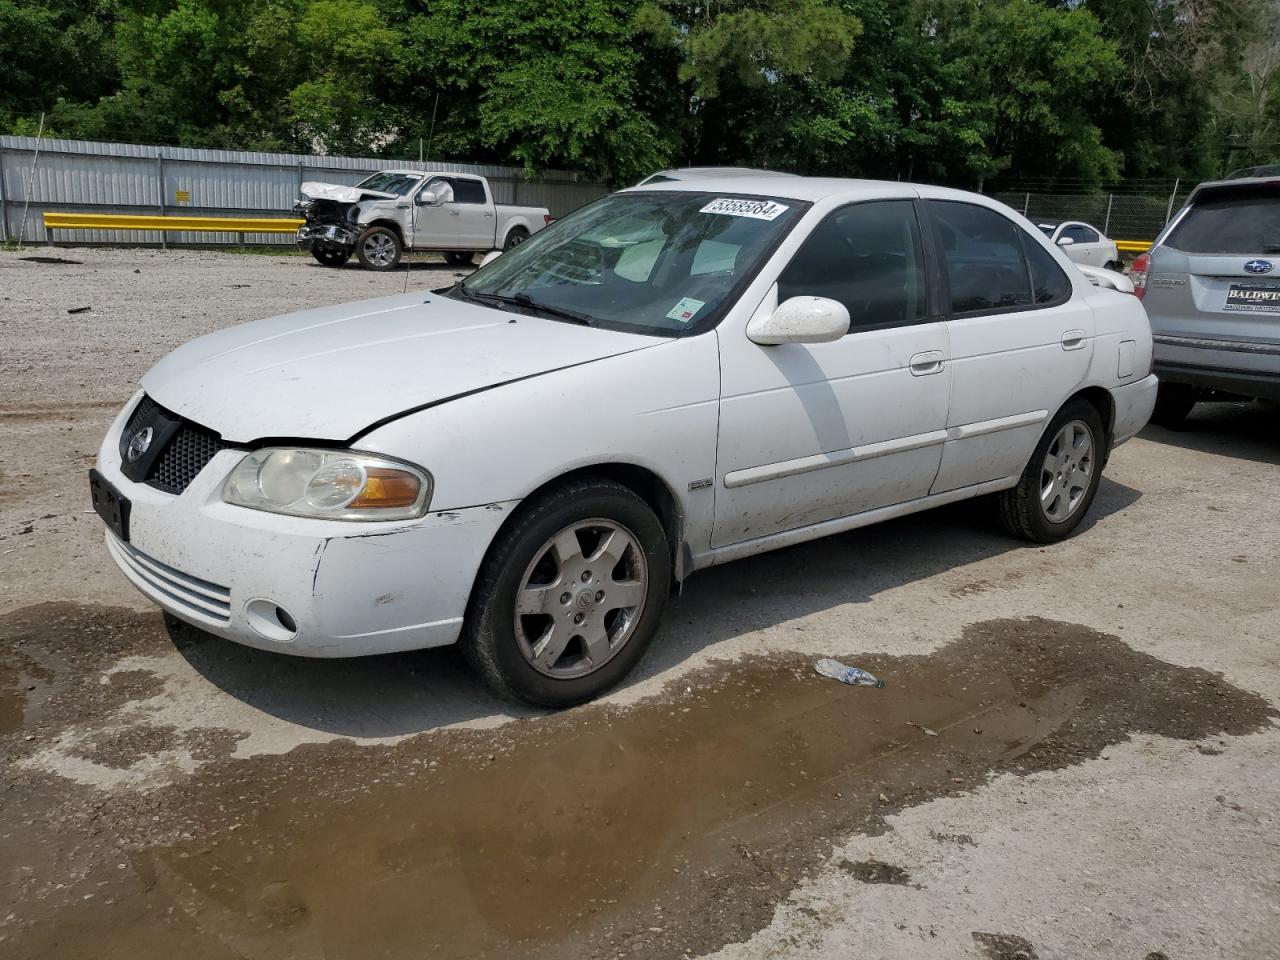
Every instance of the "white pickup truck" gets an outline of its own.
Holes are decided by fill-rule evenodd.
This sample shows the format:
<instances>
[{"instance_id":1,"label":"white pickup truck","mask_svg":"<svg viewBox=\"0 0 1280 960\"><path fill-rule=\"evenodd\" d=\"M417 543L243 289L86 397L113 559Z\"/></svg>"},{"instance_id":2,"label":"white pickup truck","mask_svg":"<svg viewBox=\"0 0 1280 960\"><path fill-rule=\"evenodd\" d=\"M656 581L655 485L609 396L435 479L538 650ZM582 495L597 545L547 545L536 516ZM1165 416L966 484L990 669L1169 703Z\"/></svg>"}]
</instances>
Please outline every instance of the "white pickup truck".
<instances>
[{"instance_id":1,"label":"white pickup truck","mask_svg":"<svg viewBox=\"0 0 1280 960\"><path fill-rule=\"evenodd\" d=\"M309 182L301 184L302 197L293 209L307 220L297 231L297 243L323 265L341 267L355 254L365 268L381 271L395 269L405 250L441 251L450 265L469 265L477 252L514 247L553 220L546 208L495 203L487 179L479 176L406 170L385 170L374 174L354 186Z\"/></svg>"}]
</instances>

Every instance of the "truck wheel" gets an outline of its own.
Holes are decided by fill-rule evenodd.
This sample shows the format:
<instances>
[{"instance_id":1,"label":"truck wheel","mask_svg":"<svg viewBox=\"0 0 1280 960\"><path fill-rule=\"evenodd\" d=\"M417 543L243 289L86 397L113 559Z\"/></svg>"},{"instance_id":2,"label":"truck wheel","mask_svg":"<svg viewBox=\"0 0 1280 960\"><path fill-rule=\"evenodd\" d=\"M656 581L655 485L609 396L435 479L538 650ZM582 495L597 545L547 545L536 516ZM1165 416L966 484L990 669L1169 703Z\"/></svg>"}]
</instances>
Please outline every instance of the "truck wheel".
<instances>
[{"instance_id":1,"label":"truck wheel","mask_svg":"<svg viewBox=\"0 0 1280 960\"><path fill-rule=\"evenodd\" d=\"M523 227L518 226L511 229L506 238L503 246L503 250L509 250L528 239L529 235L528 230Z\"/></svg>"},{"instance_id":2,"label":"truck wheel","mask_svg":"<svg viewBox=\"0 0 1280 960\"><path fill-rule=\"evenodd\" d=\"M357 242L357 255L362 265L367 269L378 271L388 271L394 269L400 261L403 251L403 247L398 235L388 227L375 226L369 228L362 233Z\"/></svg>"},{"instance_id":3,"label":"truck wheel","mask_svg":"<svg viewBox=\"0 0 1280 960\"><path fill-rule=\"evenodd\" d=\"M446 263L452 266L468 266L472 264L475 256L474 252L445 251L443 255Z\"/></svg>"},{"instance_id":4,"label":"truck wheel","mask_svg":"<svg viewBox=\"0 0 1280 960\"><path fill-rule=\"evenodd\" d=\"M329 267L342 267L350 258L350 251L323 249L313 249L311 252L314 258L322 265Z\"/></svg>"},{"instance_id":5,"label":"truck wheel","mask_svg":"<svg viewBox=\"0 0 1280 960\"><path fill-rule=\"evenodd\" d=\"M460 652L495 692L546 707L565 707L596 697L620 681L640 659L656 631L670 587L670 555L662 523L648 505L630 489L610 480L589 478L572 482L529 501L496 540L480 569L466 615Z\"/></svg>"},{"instance_id":6,"label":"truck wheel","mask_svg":"<svg viewBox=\"0 0 1280 960\"><path fill-rule=\"evenodd\" d=\"M1156 403L1151 418L1151 422L1169 429L1178 430L1197 401L1196 389L1186 384L1174 383L1159 383Z\"/></svg>"}]
</instances>

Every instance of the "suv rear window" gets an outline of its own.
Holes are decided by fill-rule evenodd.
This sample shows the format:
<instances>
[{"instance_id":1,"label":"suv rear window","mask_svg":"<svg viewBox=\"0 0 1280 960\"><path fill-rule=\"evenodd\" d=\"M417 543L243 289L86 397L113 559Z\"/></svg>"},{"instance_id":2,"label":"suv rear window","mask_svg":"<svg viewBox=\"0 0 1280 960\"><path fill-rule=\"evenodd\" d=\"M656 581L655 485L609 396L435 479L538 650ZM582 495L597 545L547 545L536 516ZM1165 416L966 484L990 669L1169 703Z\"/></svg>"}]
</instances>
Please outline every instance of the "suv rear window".
<instances>
[{"instance_id":1,"label":"suv rear window","mask_svg":"<svg viewBox=\"0 0 1280 960\"><path fill-rule=\"evenodd\" d=\"M1164 245L1185 253L1196 254L1229 254L1248 255L1280 253L1280 186L1215 191L1195 203L1164 241Z\"/></svg>"}]
</instances>

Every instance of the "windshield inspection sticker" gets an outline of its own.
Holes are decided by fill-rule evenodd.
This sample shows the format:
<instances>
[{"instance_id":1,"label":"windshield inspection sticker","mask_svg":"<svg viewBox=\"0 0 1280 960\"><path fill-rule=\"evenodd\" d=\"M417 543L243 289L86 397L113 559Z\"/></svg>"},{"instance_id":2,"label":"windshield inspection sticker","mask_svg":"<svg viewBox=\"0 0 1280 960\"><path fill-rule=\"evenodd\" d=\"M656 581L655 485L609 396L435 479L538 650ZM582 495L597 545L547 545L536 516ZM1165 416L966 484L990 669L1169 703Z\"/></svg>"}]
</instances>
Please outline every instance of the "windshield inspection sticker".
<instances>
[{"instance_id":1,"label":"windshield inspection sticker","mask_svg":"<svg viewBox=\"0 0 1280 960\"><path fill-rule=\"evenodd\" d=\"M706 302L692 298L684 297L666 314L667 318L683 323L689 323Z\"/></svg>"},{"instance_id":2,"label":"windshield inspection sticker","mask_svg":"<svg viewBox=\"0 0 1280 960\"><path fill-rule=\"evenodd\" d=\"M730 198L717 198L702 208L699 212L704 213L744 217L772 221L789 209L786 205L780 204L773 201Z\"/></svg>"}]
</instances>

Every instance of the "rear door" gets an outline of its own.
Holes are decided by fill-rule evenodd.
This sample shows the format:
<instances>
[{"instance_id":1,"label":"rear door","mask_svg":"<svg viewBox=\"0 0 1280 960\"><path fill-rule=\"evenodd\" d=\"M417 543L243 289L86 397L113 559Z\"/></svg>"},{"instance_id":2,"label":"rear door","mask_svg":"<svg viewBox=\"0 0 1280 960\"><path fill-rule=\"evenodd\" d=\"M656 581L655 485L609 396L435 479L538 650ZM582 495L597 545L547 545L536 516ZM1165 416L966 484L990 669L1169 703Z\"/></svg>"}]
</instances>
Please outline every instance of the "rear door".
<instances>
[{"instance_id":1,"label":"rear door","mask_svg":"<svg viewBox=\"0 0 1280 960\"><path fill-rule=\"evenodd\" d=\"M1092 356L1095 324L1092 309L1074 294L1074 285L1041 237L1033 236L996 209L964 201L932 200L926 201L946 285L949 339L952 358L952 388L947 435L934 494L1020 474L1050 418L1086 376Z\"/></svg>"},{"instance_id":2,"label":"rear door","mask_svg":"<svg viewBox=\"0 0 1280 960\"><path fill-rule=\"evenodd\" d=\"M1248 184L1222 184L1200 190L1152 252L1144 301L1157 339L1157 353L1161 360L1176 360L1177 340L1187 339L1270 345L1280 342L1280 181ZM1231 366L1245 368L1255 362L1249 351L1235 351Z\"/></svg>"}]
</instances>

